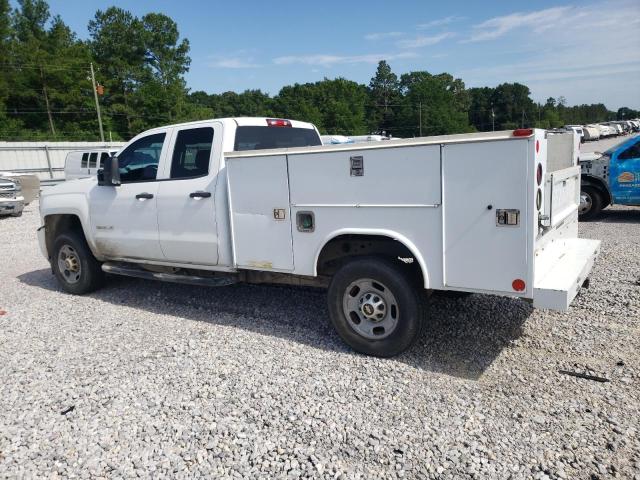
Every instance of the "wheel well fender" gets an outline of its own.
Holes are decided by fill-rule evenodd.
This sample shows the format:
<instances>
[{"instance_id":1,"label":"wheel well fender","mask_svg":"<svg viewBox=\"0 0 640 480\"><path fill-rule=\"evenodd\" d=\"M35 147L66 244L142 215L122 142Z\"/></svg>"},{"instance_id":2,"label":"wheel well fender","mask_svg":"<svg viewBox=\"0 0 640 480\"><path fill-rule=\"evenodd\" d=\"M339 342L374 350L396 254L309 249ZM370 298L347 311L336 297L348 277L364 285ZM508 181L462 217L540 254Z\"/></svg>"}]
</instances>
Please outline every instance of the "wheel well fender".
<instances>
[{"instance_id":1,"label":"wheel well fender","mask_svg":"<svg viewBox=\"0 0 640 480\"><path fill-rule=\"evenodd\" d=\"M385 256L401 262L414 269L425 289L429 289L430 281L427 266L419 250L413 242L403 235L393 231L385 230L355 229L343 229L327 235L316 252L314 260L314 275L326 273L332 273L332 267L336 267L346 260L355 256L372 255Z\"/></svg>"},{"instance_id":2,"label":"wheel well fender","mask_svg":"<svg viewBox=\"0 0 640 480\"><path fill-rule=\"evenodd\" d=\"M69 231L73 231L83 235L93 253L91 246L79 216L75 214L51 214L44 217L45 235L45 240L48 254L50 258L52 257L53 244L57 236L61 233Z\"/></svg>"},{"instance_id":3,"label":"wheel well fender","mask_svg":"<svg viewBox=\"0 0 640 480\"><path fill-rule=\"evenodd\" d=\"M599 189L603 194L603 198L606 204L611 204L613 199L609 188L605 181L602 178L587 174L583 174L581 177L581 186L589 186Z\"/></svg>"}]
</instances>

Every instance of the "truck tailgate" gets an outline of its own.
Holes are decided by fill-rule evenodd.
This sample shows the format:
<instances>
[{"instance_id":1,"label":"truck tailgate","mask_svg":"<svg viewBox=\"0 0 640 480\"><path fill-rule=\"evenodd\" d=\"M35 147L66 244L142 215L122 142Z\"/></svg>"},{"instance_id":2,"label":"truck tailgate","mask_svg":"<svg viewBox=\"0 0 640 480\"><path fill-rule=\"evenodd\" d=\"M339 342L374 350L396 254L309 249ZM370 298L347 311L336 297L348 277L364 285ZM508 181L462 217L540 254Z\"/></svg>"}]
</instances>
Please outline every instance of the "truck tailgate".
<instances>
[{"instance_id":1,"label":"truck tailgate","mask_svg":"<svg viewBox=\"0 0 640 480\"><path fill-rule=\"evenodd\" d=\"M589 275L600 249L600 240L569 238L553 242L536 253L535 261L534 298L534 307L566 311L586 279Z\"/></svg>"}]
</instances>

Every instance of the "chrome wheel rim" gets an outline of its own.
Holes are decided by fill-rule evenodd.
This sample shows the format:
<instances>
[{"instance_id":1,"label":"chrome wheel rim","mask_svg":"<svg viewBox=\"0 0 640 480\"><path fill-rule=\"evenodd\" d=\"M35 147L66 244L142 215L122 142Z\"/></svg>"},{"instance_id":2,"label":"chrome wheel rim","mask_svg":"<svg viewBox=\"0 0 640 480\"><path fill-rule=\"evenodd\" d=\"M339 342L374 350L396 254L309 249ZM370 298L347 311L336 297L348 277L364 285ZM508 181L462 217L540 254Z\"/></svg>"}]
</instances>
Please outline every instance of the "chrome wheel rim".
<instances>
[{"instance_id":1,"label":"chrome wheel rim","mask_svg":"<svg viewBox=\"0 0 640 480\"><path fill-rule=\"evenodd\" d=\"M80 280L81 274L81 264L79 256L75 249L72 246L64 244L59 251L58 258L58 267L61 274L65 281L70 284L75 284Z\"/></svg>"},{"instance_id":2,"label":"chrome wheel rim","mask_svg":"<svg viewBox=\"0 0 640 480\"><path fill-rule=\"evenodd\" d=\"M371 279L358 279L350 284L346 289L343 298L343 312L348 324L356 333L365 338L378 340L390 336L397 326L400 312L397 301L392 291L381 282Z\"/></svg>"},{"instance_id":3,"label":"chrome wheel rim","mask_svg":"<svg viewBox=\"0 0 640 480\"><path fill-rule=\"evenodd\" d=\"M589 194L585 193L586 192L581 192L580 194L579 213L582 214L586 213L591 209L592 205L592 200Z\"/></svg>"}]
</instances>

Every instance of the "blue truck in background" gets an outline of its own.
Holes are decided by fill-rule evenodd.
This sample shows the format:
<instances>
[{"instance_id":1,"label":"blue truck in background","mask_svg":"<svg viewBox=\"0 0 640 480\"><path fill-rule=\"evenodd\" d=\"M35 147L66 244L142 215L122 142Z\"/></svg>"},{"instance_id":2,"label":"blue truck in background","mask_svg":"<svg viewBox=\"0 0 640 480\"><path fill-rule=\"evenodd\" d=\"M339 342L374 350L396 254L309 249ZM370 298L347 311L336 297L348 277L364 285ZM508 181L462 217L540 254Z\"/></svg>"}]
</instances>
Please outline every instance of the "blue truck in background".
<instances>
[{"instance_id":1,"label":"blue truck in background","mask_svg":"<svg viewBox=\"0 0 640 480\"><path fill-rule=\"evenodd\" d=\"M579 212L579 217L582 221L594 218L606 207L614 204L640 206L640 134L620 144L613 147L603 153L587 154L580 156L581 175L581 190Z\"/></svg>"}]
</instances>

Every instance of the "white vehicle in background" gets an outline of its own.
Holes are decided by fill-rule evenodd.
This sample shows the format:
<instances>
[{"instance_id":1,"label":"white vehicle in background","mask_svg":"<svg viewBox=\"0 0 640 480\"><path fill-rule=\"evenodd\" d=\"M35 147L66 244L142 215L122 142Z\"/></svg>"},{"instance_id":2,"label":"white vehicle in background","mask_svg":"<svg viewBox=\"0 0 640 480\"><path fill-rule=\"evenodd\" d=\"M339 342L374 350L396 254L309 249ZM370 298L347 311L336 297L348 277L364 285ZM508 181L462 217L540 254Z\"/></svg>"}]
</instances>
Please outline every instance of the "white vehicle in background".
<instances>
[{"instance_id":1,"label":"white vehicle in background","mask_svg":"<svg viewBox=\"0 0 640 480\"><path fill-rule=\"evenodd\" d=\"M592 141L599 140L600 138L600 129L598 128L594 125L587 125L583 127L583 132L585 141Z\"/></svg>"},{"instance_id":2,"label":"white vehicle in background","mask_svg":"<svg viewBox=\"0 0 640 480\"><path fill-rule=\"evenodd\" d=\"M577 238L580 174L574 133L549 135L543 130L528 129L324 146L313 124L282 119L230 118L167 126L144 132L130 141L95 177L59 184L44 191L40 202L42 225L38 230L39 245L64 291L80 295L101 287L107 273L199 285L221 286L239 282L327 286L330 321L345 342L359 352L379 356L395 356L410 346L427 325L425 299L433 290L504 295L530 300L535 307L566 310L586 280L600 249L600 241Z\"/></svg>"},{"instance_id":3,"label":"white vehicle in background","mask_svg":"<svg viewBox=\"0 0 640 480\"><path fill-rule=\"evenodd\" d=\"M116 153L118 149L97 149L95 150L74 151L68 153L65 160L65 180L70 180L89 177L96 176L98 171L102 168L106 160Z\"/></svg>"},{"instance_id":4,"label":"white vehicle in background","mask_svg":"<svg viewBox=\"0 0 640 480\"><path fill-rule=\"evenodd\" d=\"M583 130L583 126L577 125L565 125L564 128L568 131L574 131L580 138L580 140L582 143L585 139L585 135Z\"/></svg>"},{"instance_id":5,"label":"white vehicle in background","mask_svg":"<svg viewBox=\"0 0 640 480\"><path fill-rule=\"evenodd\" d=\"M37 198L40 188L40 181L37 175L29 174L23 174L8 172L0 172L0 215L22 216L23 208Z\"/></svg>"},{"instance_id":6,"label":"white vehicle in background","mask_svg":"<svg viewBox=\"0 0 640 480\"><path fill-rule=\"evenodd\" d=\"M321 140L323 145L328 145L343 144L354 143L351 137L340 135L321 135Z\"/></svg>"},{"instance_id":7,"label":"white vehicle in background","mask_svg":"<svg viewBox=\"0 0 640 480\"><path fill-rule=\"evenodd\" d=\"M359 143L374 142L390 140L391 138L384 135L372 134L370 135L342 136L343 135L321 135L322 144L325 145L345 144L354 143Z\"/></svg>"},{"instance_id":8,"label":"white vehicle in background","mask_svg":"<svg viewBox=\"0 0 640 480\"><path fill-rule=\"evenodd\" d=\"M604 124L597 124L600 129L601 138L608 138L617 135L617 130L614 128L608 125Z\"/></svg>"}]
</instances>

